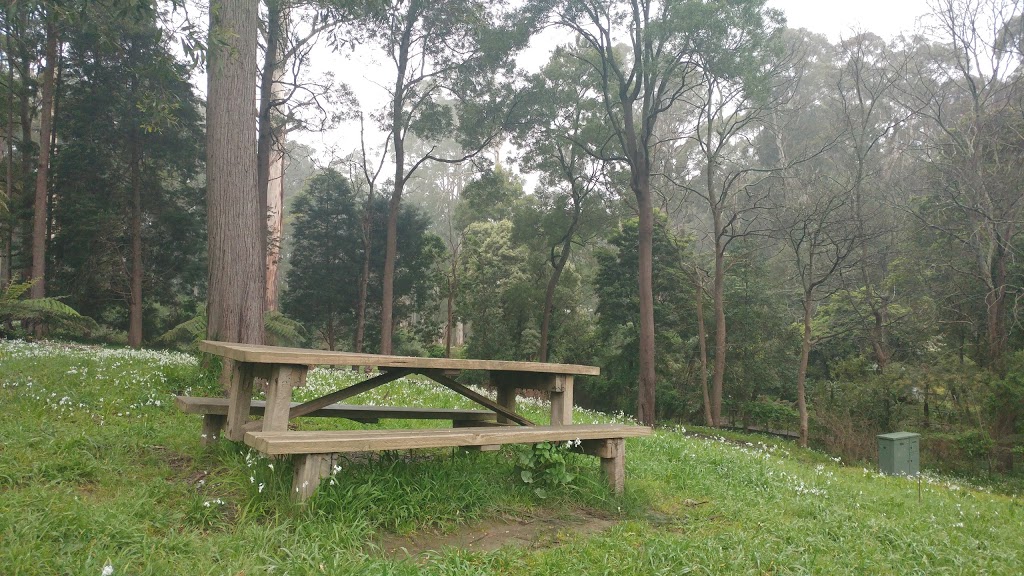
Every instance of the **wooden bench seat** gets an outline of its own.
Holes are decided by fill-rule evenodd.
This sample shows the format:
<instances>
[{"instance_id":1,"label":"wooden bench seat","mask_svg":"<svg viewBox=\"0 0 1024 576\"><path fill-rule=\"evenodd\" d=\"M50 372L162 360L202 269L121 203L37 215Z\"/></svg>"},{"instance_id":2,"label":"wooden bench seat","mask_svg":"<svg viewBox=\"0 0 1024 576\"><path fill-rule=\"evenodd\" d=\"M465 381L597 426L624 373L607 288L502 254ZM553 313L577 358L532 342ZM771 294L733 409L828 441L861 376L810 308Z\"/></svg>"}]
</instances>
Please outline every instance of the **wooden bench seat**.
<instances>
[{"instance_id":1,"label":"wooden bench seat","mask_svg":"<svg viewBox=\"0 0 1024 576\"><path fill-rule=\"evenodd\" d=\"M340 417L363 423L376 423L381 419L418 419L451 420L455 426L470 426L492 424L496 423L496 413L486 410L449 409L378 406L356 405L335 403L310 412L307 416L324 417ZM185 413L203 415L202 442L207 444L218 439L225 424L230 400L226 398L206 397L176 396L175 401L178 408ZM254 415L263 415L266 405L266 401L251 401L250 413ZM292 408L300 403L291 403Z\"/></svg>"},{"instance_id":2,"label":"wooden bench seat","mask_svg":"<svg viewBox=\"0 0 1024 576\"><path fill-rule=\"evenodd\" d=\"M321 480L330 474L334 453L410 449L454 447L490 447L508 444L533 444L543 442L579 442L578 450L601 458L602 470L614 492L622 492L624 485L624 438L651 435L652 429L648 427L621 425L567 425L563 426L485 427L446 429L345 430L325 431L247 432L244 438L245 443L268 455L295 455L296 461L292 497L302 501L313 493Z\"/></svg>"}]
</instances>

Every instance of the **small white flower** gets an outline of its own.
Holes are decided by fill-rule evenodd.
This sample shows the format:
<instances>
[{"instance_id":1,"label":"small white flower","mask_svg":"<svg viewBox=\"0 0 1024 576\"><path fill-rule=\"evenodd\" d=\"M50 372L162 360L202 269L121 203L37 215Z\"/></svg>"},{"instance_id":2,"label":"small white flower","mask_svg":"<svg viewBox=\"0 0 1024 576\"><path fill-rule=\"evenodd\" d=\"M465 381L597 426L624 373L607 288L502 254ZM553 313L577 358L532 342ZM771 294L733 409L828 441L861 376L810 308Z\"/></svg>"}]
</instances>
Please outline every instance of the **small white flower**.
<instances>
[{"instance_id":1,"label":"small white flower","mask_svg":"<svg viewBox=\"0 0 1024 576\"><path fill-rule=\"evenodd\" d=\"M258 491L260 494L263 490L265 486L265 484L264 483L260 483L258 487Z\"/></svg>"},{"instance_id":2,"label":"small white flower","mask_svg":"<svg viewBox=\"0 0 1024 576\"><path fill-rule=\"evenodd\" d=\"M101 576L113 576L114 572L113 566L108 562L107 562L102 569Z\"/></svg>"}]
</instances>

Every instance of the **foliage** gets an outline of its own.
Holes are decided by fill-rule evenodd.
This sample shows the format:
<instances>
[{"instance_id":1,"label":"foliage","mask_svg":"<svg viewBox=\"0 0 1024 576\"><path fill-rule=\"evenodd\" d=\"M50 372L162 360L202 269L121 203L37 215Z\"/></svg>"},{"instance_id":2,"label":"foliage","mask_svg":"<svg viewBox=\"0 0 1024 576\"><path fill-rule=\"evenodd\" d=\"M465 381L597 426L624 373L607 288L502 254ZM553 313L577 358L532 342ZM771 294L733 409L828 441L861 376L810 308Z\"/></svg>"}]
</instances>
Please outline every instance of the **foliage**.
<instances>
[{"instance_id":1,"label":"foliage","mask_svg":"<svg viewBox=\"0 0 1024 576\"><path fill-rule=\"evenodd\" d=\"M533 491L539 498L546 498L550 489L557 489L571 484L576 475L567 470L566 454L570 451L568 447L560 443L542 442L520 449L517 464L518 477L527 485L534 486Z\"/></svg>"},{"instance_id":2,"label":"foliage","mask_svg":"<svg viewBox=\"0 0 1024 576\"><path fill-rule=\"evenodd\" d=\"M0 336L9 336L8 332L14 322L39 322L53 326L63 326L81 329L96 325L92 319L83 316L58 298L51 297L38 299L32 299L24 298L28 293L35 280L24 282L13 282L5 287L0 292Z\"/></svg>"},{"instance_id":3,"label":"foliage","mask_svg":"<svg viewBox=\"0 0 1024 576\"><path fill-rule=\"evenodd\" d=\"M348 180L335 170L327 170L311 178L305 191L296 198L292 208L292 239L286 290L282 296L282 311L303 324L331 350L345 345L353 333L363 259L361 214ZM405 318L430 307L435 300L437 281L432 273L444 250L439 238L427 233L428 220L415 208L404 208L399 215L399 249L395 283L396 317ZM373 232L367 312L367 342L373 342L372 334L379 333L380 280L383 268L383 249L385 237L386 200L379 199L372 207L374 218L371 228Z\"/></svg>"}]
</instances>

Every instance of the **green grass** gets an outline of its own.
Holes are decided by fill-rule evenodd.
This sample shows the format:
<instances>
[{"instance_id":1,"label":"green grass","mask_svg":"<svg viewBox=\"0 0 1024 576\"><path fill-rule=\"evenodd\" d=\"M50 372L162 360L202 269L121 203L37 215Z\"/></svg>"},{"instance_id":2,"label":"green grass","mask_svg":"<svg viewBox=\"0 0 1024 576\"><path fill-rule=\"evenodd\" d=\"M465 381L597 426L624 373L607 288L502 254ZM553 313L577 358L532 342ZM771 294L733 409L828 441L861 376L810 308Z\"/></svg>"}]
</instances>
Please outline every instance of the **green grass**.
<instances>
[{"instance_id":1,"label":"green grass","mask_svg":"<svg viewBox=\"0 0 1024 576\"><path fill-rule=\"evenodd\" d=\"M185 355L0 341L0 574L100 574L108 563L117 574L685 574L1020 574L1024 565L1024 503L1015 495L993 493L946 478L926 475L919 494L916 480L884 477L858 466L849 468L821 453L796 449L785 442L706 430L662 429L649 438L628 441L627 494L613 497L600 480L596 458L571 455L574 484L539 500L528 487L514 482L515 449L461 456L445 450L352 457L303 508L289 503L290 462L269 459L226 441L207 448L199 446L199 417L178 413L171 402L175 393L216 394L216 379ZM612 528L592 535L565 534L547 547L529 549L507 546L491 553L450 548L413 559L387 558L376 544L384 534L456 530L477 520L585 507L617 520ZM355 400L407 406L474 407L440 386L413 379L391 383ZM360 378L346 371L315 370L298 397L307 398ZM533 420L544 421L545 405L521 400L521 410ZM574 416L577 422L608 422L614 418L579 410ZM344 426L343 420L305 419L303 428ZM387 426L440 425L445 423L387 422Z\"/></svg>"}]
</instances>

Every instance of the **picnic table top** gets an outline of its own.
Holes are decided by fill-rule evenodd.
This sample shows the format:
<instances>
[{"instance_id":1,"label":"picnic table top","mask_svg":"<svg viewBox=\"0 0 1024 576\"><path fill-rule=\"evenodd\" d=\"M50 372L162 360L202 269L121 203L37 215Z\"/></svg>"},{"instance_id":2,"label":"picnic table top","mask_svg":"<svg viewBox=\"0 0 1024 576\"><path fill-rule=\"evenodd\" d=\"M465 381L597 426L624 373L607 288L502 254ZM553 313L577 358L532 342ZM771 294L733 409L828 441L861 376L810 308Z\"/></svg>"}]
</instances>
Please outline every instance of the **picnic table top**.
<instances>
[{"instance_id":1,"label":"picnic table top","mask_svg":"<svg viewBox=\"0 0 1024 576\"><path fill-rule=\"evenodd\" d=\"M583 365L512 361L414 357L317 350L202 340L199 347L201 351L240 362L263 364L332 365L374 366L380 368L405 368L435 370L480 370L582 375L600 375L600 367Z\"/></svg>"}]
</instances>

